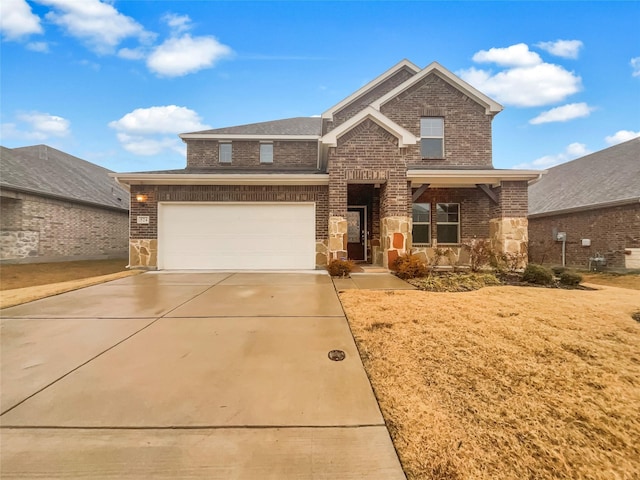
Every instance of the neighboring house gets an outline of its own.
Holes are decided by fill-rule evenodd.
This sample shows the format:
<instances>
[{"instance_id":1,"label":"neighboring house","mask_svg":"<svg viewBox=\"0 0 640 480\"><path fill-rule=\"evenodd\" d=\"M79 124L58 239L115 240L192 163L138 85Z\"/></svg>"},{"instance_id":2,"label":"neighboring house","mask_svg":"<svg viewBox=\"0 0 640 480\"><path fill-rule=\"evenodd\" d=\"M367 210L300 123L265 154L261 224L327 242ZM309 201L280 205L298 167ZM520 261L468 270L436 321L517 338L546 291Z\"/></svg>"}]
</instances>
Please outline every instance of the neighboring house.
<instances>
[{"instance_id":1,"label":"neighboring house","mask_svg":"<svg viewBox=\"0 0 640 480\"><path fill-rule=\"evenodd\" d=\"M130 266L167 269L308 269L325 265L333 259L345 257L388 267L399 255L412 251L428 258L436 246L451 248L455 262L464 243L476 238L489 239L498 251L525 252L527 239L527 187L541 172L526 170L497 170L492 167L492 119L503 107L434 62L422 70L405 59L322 114L320 118L295 118L181 134L187 146L186 168L182 170L115 174L118 181L130 188L132 198L130 252Z\"/></svg>"},{"instance_id":2,"label":"neighboring house","mask_svg":"<svg viewBox=\"0 0 640 480\"><path fill-rule=\"evenodd\" d=\"M11 149L0 146L0 262L5 263L27 263L93 259L126 258L128 249L128 221L129 193L108 176L111 171L44 145Z\"/></svg>"},{"instance_id":3,"label":"neighboring house","mask_svg":"<svg viewBox=\"0 0 640 480\"><path fill-rule=\"evenodd\" d=\"M565 252L565 265L586 268L600 266L592 259L604 257L607 267L635 269L640 268L640 137L549 169L540 182L529 187L529 198L530 257L532 261L562 265L562 241L558 241L558 233L566 233Z\"/></svg>"}]
</instances>

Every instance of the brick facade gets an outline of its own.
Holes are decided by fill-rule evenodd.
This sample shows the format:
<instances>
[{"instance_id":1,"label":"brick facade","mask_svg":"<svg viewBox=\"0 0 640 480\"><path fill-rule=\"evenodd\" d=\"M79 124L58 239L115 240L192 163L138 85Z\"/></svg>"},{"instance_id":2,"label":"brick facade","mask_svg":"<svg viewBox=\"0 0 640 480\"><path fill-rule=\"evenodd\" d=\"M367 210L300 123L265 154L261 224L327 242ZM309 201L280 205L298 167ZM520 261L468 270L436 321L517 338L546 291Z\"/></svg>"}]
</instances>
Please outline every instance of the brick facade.
<instances>
[{"instance_id":1,"label":"brick facade","mask_svg":"<svg viewBox=\"0 0 640 480\"><path fill-rule=\"evenodd\" d=\"M266 173L270 170L286 167L292 169L298 168L308 170L317 168L318 160L318 141L273 141L273 163L268 164L260 163L260 141L232 141L232 163L219 163L219 142L215 140L198 140L188 139L187 144L187 168L209 168L215 170L254 168L264 169Z\"/></svg>"},{"instance_id":2,"label":"brick facade","mask_svg":"<svg viewBox=\"0 0 640 480\"><path fill-rule=\"evenodd\" d=\"M158 209L158 202L283 202L315 202L316 208L316 240L325 240L327 235L329 211L328 206L328 186L260 186L200 185L131 185L131 239L157 239ZM137 215L149 216L149 224L137 224ZM138 193L146 196L146 202L137 202L136 197Z\"/></svg>"},{"instance_id":3,"label":"brick facade","mask_svg":"<svg viewBox=\"0 0 640 480\"><path fill-rule=\"evenodd\" d=\"M39 262L117 258L126 258L128 247L128 212L103 208L18 192L3 191L3 195L0 201L1 234L1 260L5 263Z\"/></svg>"},{"instance_id":4,"label":"brick facade","mask_svg":"<svg viewBox=\"0 0 640 480\"><path fill-rule=\"evenodd\" d=\"M531 261L559 266L562 262L561 252L562 242L553 241L553 232L567 232L566 253L566 264L573 267L588 268L589 259L598 253L605 256L608 267L625 268L625 249L640 248L640 205L635 204L541 217L529 218L530 254ZM584 247L580 244L582 239L591 239L591 246Z\"/></svg>"}]
</instances>

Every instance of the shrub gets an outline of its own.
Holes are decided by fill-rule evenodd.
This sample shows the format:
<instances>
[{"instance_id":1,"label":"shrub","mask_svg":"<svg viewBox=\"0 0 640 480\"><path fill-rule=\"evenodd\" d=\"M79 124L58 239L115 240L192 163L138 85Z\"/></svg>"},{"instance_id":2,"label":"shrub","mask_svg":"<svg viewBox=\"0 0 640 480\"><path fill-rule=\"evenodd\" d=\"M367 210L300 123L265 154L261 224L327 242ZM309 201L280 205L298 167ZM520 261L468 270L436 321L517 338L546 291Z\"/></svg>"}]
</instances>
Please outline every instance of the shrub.
<instances>
[{"instance_id":1,"label":"shrub","mask_svg":"<svg viewBox=\"0 0 640 480\"><path fill-rule=\"evenodd\" d=\"M559 280L561 284L569 286L576 286L581 283L583 279L582 275L578 274L579 273L566 271L560 274Z\"/></svg>"},{"instance_id":2,"label":"shrub","mask_svg":"<svg viewBox=\"0 0 640 480\"><path fill-rule=\"evenodd\" d=\"M428 272L426 264L416 255L405 254L398 257L393 263L392 268L400 279L408 279L426 276Z\"/></svg>"},{"instance_id":3,"label":"shrub","mask_svg":"<svg viewBox=\"0 0 640 480\"><path fill-rule=\"evenodd\" d=\"M331 276L341 277L345 277L349 275L353 270L355 266L355 262L353 260L345 259L333 259L329 264L327 268L328 271Z\"/></svg>"},{"instance_id":4,"label":"shrub","mask_svg":"<svg viewBox=\"0 0 640 480\"><path fill-rule=\"evenodd\" d=\"M567 271L567 269L566 267L558 266L553 266L555 267L551 267L551 269L556 276L560 276L561 275L565 272Z\"/></svg>"},{"instance_id":5,"label":"shrub","mask_svg":"<svg viewBox=\"0 0 640 480\"><path fill-rule=\"evenodd\" d=\"M553 274L551 270L541 265L531 263L527 265L524 271L522 278L523 281L536 284L545 285L551 284L553 281Z\"/></svg>"},{"instance_id":6,"label":"shrub","mask_svg":"<svg viewBox=\"0 0 640 480\"><path fill-rule=\"evenodd\" d=\"M474 239L467 243L463 244L463 248L469 251L469 259L471 270L476 273L482 266L487 265L493 256L493 251L488 240L481 239Z\"/></svg>"}]
</instances>

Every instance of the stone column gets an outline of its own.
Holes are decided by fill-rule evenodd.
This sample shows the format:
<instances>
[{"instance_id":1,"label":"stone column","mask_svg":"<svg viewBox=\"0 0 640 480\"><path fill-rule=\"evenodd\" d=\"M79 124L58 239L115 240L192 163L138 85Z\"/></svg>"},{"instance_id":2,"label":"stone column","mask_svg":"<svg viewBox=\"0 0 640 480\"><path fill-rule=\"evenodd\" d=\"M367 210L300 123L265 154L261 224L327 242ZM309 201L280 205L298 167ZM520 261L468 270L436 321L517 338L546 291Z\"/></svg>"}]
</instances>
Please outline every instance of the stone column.
<instances>
[{"instance_id":1,"label":"stone column","mask_svg":"<svg viewBox=\"0 0 640 480\"><path fill-rule=\"evenodd\" d=\"M129 268L134 269L157 270L157 239L129 239Z\"/></svg>"},{"instance_id":2,"label":"stone column","mask_svg":"<svg viewBox=\"0 0 640 480\"><path fill-rule=\"evenodd\" d=\"M347 234L347 230L348 226L346 217L332 216L329 219L329 240L328 257L329 261L336 259L346 259L348 255L347 250L347 243L348 239Z\"/></svg>"},{"instance_id":3,"label":"stone column","mask_svg":"<svg viewBox=\"0 0 640 480\"><path fill-rule=\"evenodd\" d=\"M381 219L382 261L382 265L386 268L391 268L395 259L409 251L411 243L411 218L407 216L390 216Z\"/></svg>"},{"instance_id":4,"label":"stone column","mask_svg":"<svg viewBox=\"0 0 640 480\"><path fill-rule=\"evenodd\" d=\"M498 191L499 203L494 209L494 214L489 224L491 246L495 252L513 255L519 255L521 259L520 267L526 267L528 247L528 185L526 181L519 181L509 182L503 181Z\"/></svg>"}]
</instances>

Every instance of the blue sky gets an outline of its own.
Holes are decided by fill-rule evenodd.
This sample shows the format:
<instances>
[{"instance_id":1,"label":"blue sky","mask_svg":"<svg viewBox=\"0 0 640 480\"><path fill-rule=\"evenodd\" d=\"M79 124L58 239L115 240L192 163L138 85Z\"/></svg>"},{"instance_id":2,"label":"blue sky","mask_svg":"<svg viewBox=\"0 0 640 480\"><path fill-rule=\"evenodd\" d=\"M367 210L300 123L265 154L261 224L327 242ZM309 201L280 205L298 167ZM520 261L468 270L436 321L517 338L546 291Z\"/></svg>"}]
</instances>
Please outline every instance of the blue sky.
<instances>
[{"instance_id":1,"label":"blue sky","mask_svg":"<svg viewBox=\"0 0 640 480\"><path fill-rule=\"evenodd\" d=\"M11 148L44 143L116 171L142 171L185 167L185 151L177 133L298 116L317 116L405 57L421 67L436 60L506 107L493 121L494 166L498 168L546 168L640 135L640 1L615 2L431 2L425 1L351 2L193 1L3 0L0 4L1 32L1 145Z\"/></svg>"}]
</instances>

